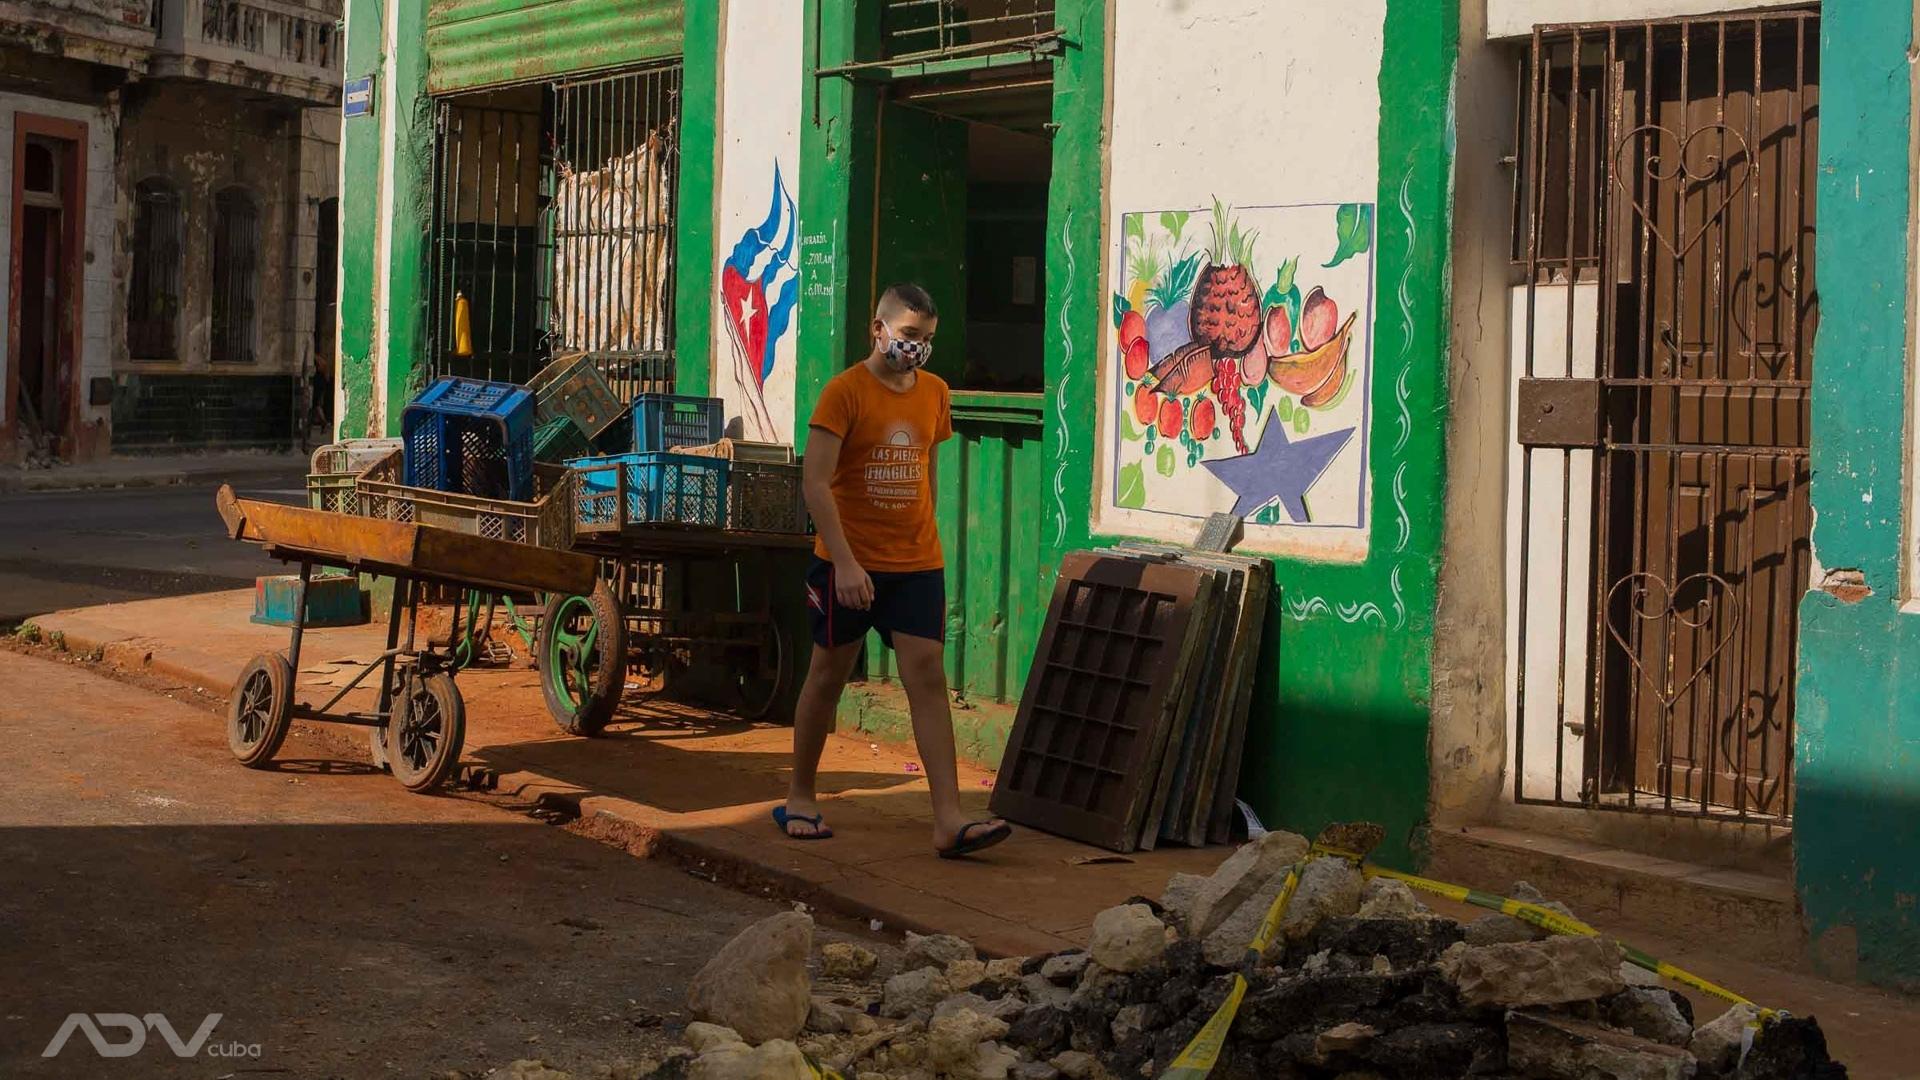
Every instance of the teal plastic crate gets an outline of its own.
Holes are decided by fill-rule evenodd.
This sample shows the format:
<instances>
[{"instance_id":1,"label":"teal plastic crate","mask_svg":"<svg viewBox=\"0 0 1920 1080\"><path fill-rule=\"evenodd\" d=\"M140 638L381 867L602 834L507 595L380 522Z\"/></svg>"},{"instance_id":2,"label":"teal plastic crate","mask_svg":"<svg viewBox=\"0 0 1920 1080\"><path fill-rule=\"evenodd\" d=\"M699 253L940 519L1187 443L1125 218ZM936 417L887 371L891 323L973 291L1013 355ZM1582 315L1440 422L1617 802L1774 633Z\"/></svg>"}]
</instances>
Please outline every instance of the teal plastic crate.
<instances>
[{"instance_id":1,"label":"teal plastic crate","mask_svg":"<svg viewBox=\"0 0 1920 1080\"><path fill-rule=\"evenodd\" d=\"M728 480L731 463L723 459L655 452L579 459L569 462L577 486L575 528L578 533L617 532L631 525L668 524L723 528L726 524Z\"/></svg>"},{"instance_id":2,"label":"teal plastic crate","mask_svg":"<svg viewBox=\"0 0 1920 1080\"><path fill-rule=\"evenodd\" d=\"M306 627L329 627L363 625L368 621L368 607L357 577L329 575L311 578L306 591ZM257 577L252 622L267 625L290 627L295 623L300 581L298 575L274 575Z\"/></svg>"}]
</instances>

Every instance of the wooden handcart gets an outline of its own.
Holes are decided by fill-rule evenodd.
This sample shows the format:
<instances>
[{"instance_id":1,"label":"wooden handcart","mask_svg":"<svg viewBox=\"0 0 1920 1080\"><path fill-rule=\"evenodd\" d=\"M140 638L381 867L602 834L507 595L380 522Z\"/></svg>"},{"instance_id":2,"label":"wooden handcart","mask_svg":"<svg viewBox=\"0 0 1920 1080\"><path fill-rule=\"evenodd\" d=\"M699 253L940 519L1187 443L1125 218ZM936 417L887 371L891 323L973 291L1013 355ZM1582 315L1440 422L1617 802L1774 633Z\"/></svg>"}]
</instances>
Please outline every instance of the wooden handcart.
<instances>
[{"instance_id":1,"label":"wooden handcart","mask_svg":"<svg viewBox=\"0 0 1920 1080\"><path fill-rule=\"evenodd\" d=\"M232 689L228 723L229 747L243 765L259 769L270 763L295 719L369 727L375 762L383 765L410 790L423 793L443 784L458 762L464 739L464 706L454 680L455 660L450 651L414 647L418 607L428 586L450 586L455 596L454 625L459 625L459 595L473 589L494 593L542 592L566 596L593 592L598 574L595 560L587 555L486 538L427 525L370 518L238 498L223 484L215 500L231 538L261 544L268 555L298 565L301 585L287 653L265 652L252 659ZM305 615L304 591L316 565L394 578L396 584L383 654L320 707L295 700ZM373 711L332 711L375 670L380 671L379 700ZM399 637L403 617L407 625L405 642Z\"/></svg>"}]
</instances>

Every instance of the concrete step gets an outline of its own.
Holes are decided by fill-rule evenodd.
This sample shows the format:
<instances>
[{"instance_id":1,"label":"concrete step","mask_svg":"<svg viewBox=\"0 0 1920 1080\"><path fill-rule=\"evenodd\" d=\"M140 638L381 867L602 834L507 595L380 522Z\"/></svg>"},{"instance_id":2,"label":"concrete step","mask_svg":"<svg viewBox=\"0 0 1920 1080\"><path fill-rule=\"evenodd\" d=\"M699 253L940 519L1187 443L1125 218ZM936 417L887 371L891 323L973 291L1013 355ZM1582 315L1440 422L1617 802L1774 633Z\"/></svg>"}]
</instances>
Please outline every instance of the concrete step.
<instances>
[{"instance_id":1,"label":"concrete step","mask_svg":"<svg viewBox=\"0 0 1920 1080\"><path fill-rule=\"evenodd\" d=\"M1436 826L1431 834L1431 857L1426 876L1505 895L1515 881L1526 880L1550 897L1564 902L1582 919L1632 943L1632 928L1644 926L1664 938L1701 942L1719 954L1751 962L1798 968L1805 958L1804 938L1797 900L1789 877L1746 870L1718 868L1610 847L1594 842L1499 826Z\"/></svg>"}]
</instances>

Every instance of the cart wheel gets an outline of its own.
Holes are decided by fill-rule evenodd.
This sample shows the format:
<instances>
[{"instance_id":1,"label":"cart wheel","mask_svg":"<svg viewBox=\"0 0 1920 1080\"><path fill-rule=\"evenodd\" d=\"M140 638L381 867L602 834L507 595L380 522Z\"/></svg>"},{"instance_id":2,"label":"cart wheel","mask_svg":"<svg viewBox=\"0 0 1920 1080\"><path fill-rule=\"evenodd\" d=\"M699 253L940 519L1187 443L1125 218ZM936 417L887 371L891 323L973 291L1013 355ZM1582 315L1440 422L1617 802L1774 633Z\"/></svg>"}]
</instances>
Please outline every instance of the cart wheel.
<instances>
[{"instance_id":1,"label":"cart wheel","mask_svg":"<svg viewBox=\"0 0 1920 1080\"><path fill-rule=\"evenodd\" d=\"M386 755L388 768L410 792L426 792L444 785L459 759L464 739L464 705L451 673L437 672L428 676L409 679L396 703L395 714L387 726Z\"/></svg>"},{"instance_id":2,"label":"cart wheel","mask_svg":"<svg viewBox=\"0 0 1920 1080\"><path fill-rule=\"evenodd\" d=\"M232 690L227 728L230 749L240 763L250 768L265 768L279 749L290 728L293 674L287 659L279 653L269 652L256 655L243 671Z\"/></svg>"},{"instance_id":3,"label":"cart wheel","mask_svg":"<svg viewBox=\"0 0 1920 1080\"><path fill-rule=\"evenodd\" d=\"M746 720L758 720L764 718L780 697L786 685L789 673L784 637L779 626L769 622L763 646L749 653L743 649L729 676L739 699L738 714Z\"/></svg>"},{"instance_id":4,"label":"cart wheel","mask_svg":"<svg viewBox=\"0 0 1920 1080\"><path fill-rule=\"evenodd\" d=\"M541 623L541 683L548 710L562 730L573 735L593 736L600 734L618 706L625 685L626 629L622 610L610 586L601 581L590 596L551 596Z\"/></svg>"}]
</instances>

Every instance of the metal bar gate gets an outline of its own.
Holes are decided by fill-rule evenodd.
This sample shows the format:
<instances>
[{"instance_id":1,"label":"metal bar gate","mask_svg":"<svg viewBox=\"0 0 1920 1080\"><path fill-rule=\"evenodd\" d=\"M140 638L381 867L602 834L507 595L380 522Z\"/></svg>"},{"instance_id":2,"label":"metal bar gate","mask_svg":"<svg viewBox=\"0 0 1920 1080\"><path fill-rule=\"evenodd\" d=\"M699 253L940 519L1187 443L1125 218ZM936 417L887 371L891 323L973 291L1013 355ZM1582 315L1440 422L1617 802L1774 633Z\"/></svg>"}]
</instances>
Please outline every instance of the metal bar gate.
<instances>
[{"instance_id":1,"label":"metal bar gate","mask_svg":"<svg viewBox=\"0 0 1920 1080\"><path fill-rule=\"evenodd\" d=\"M1817 122L1818 14L1793 9L1759 15L1542 29L1519 69L1514 252L1526 282L1514 292L1513 444L1509 504L1509 642L1516 801L1788 823L1792 805L1793 678L1798 606L1809 576L1808 404L1815 304L1812 258Z\"/></svg>"},{"instance_id":2,"label":"metal bar gate","mask_svg":"<svg viewBox=\"0 0 1920 1080\"><path fill-rule=\"evenodd\" d=\"M601 76L450 96L437 99L430 299L430 372L523 382L558 354L588 352L623 399L648 390L671 389L673 378L675 246L681 66L658 65Z\"/></svg>"}]
</instances>

